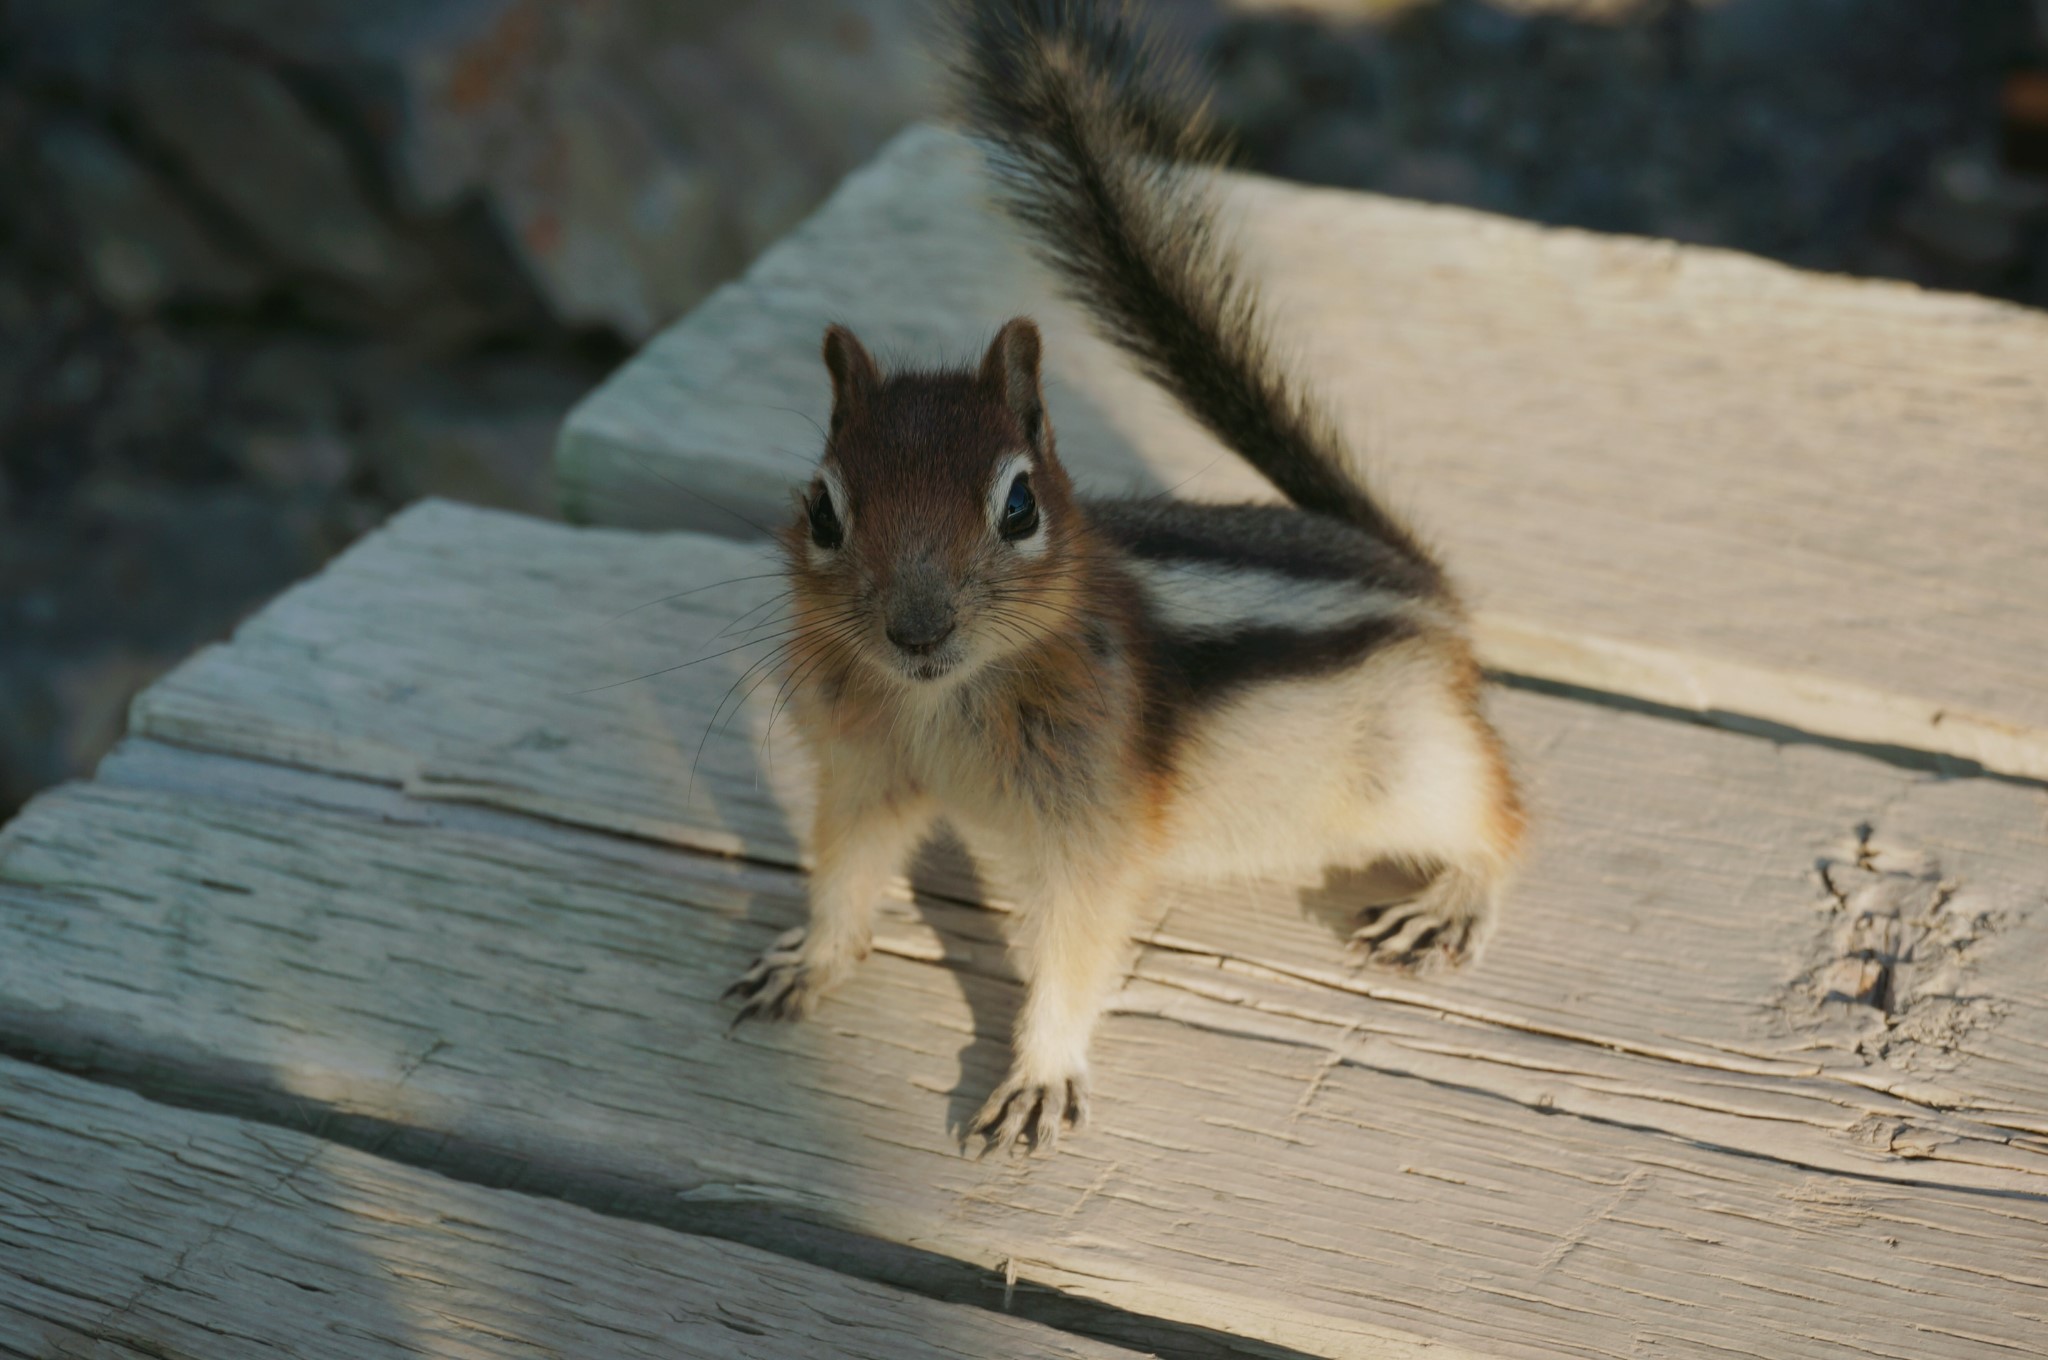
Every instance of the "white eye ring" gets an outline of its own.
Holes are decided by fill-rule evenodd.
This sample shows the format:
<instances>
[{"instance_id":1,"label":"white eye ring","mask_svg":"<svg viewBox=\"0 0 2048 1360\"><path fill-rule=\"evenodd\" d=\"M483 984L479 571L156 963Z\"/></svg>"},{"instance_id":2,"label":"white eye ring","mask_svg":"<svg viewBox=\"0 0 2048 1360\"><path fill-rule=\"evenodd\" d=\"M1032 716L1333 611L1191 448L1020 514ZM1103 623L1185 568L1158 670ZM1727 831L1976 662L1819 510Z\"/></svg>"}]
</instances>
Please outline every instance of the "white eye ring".
<instances>
[{"instance_id":1,"label":"white eye ring","mask_svg":"<svg viewBox=\"0 0 2048 1360\"><path fill-rule=\"evenodd\" d=\"M1012 487L1020 474L1036 475L1036 461L1027 453L1020 452L1009 455L998 462L987 492L987 514L991 531L1000 538L1003 530L1007 504ZM1041 502L1041 528L1027 536L1008 541L1010 547L1019 553L1035 555L1044 551L1047 536L1043 531Z\"/></svg>"},{"instance_id":2,"label":"white eye ring","mask_svg":"<svg viewBox=\"0 0 2048 1360\"><path fill-rule=\"evenodd\" d=\"M822 491L829 497L833 516L837 521L840 533L838 543L830 547L817 543L814 536L807 535L807 542L812 553L821 555L837 551L845 542L852 529L850 506L842 482L835 469L829 464L821 464L818 469L818 478ZM815 502L814 494L807 492L804 498L806 517L812 515L811 507Z\"/></svg>"}]
</instances>

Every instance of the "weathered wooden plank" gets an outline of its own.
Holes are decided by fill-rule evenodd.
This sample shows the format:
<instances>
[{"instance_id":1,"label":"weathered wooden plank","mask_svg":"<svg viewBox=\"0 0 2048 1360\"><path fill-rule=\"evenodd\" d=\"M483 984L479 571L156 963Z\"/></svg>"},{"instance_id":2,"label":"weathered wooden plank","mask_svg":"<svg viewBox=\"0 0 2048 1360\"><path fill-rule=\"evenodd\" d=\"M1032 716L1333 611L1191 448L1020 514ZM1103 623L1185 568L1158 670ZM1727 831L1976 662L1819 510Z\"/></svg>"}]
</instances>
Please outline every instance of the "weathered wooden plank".
<instances>
[{"instance_id":1,"label":"weathered wooden plank","mask_svg":"<svg viewBox=\"0 0 2048 1360\"><path fill-rule=\"evenodd\" d=\"M1819 747L1790 747L1528 694L1501 694L1497 713L1531 780L1539 819L1536 854L1485 966L1473 974L1417 982L1348 970L1337 946L1345 905L1359 899L1345 884L1181 885L1164 897L1147 976L1164 987L1225 989L1268 1012L1348 1016L1357 998L1380 999L1367 1028L1403 1046L1414 1069L1523 1099L1530 1066L1574 1073L1563 1099L1596 1103L1599 1113L1821 1167L1873 1174L2036 1178L2048 1173L2048 999L2026 981L2047 932L2041 791L1984 780L1947 781ZM764 742L773 687L761 689L733 722L712 724L714 705L764 647L729 653L729 626L778 590L762 572L760 550L707 538L579 530L439 504L416 509L138 700L136 730L184 744L391 780L430 798L457 798L694 847L796 865L808 794L804 762L783 728ZM927 883L972 898L971 879L941 861ZM1872 931L1888 934L1891 962L1862 979ZM588 692L702 656L701 666Z\"/></svg>"},{"instance_id":2,"label":"weathered wooden plank","mask_svg":"<svg viewBox=\"0 0 2048 1360\"><path fill-rule=\"evenodd\" d=\"M1498 668L1710 712L1722 710L1846 738L1956 754L2006 772L2048 778L2048 555L2038 550L2048 494L2048 317L2001 303L1807 274L1725 252L1531 226L1467 211L1235 177L1227 191L1282 325L1391 495L1440 540L1482 607L1481 652ZM909 131L804 226L634 360L571 416L557 459L567 509L600 523L698 525L745 536L785 515L787 488L814 455L827 395L815 355L822 324L835 318L906 357L967 356L1008 314L1031 311L1047 326L1052 406L1064 456L1094 489L1167 489L1209 500L1271 494L1088 334L984 202L973 151L951 133Z\"/></svg>"},{"instance_id":3,"label":"weathered wooden plank","mask_svg":"<svg viewBox=\"0 0 2048 1360\"><path fill-rule=\"evenodd\" d=\"M1403 1333L1501 1355L1661 1353L1953 1357L2023 1353L2038 1342L2048 1309L2048 1198L1824 1172L1649 1129L1577 1103L1570 1071L1528 1065L1521 1094L1426 1071L1373 1014L1390 1004L1345 995L1295 1015L1142 982L1102 1036L1097 1126L1049 1162L982 1165L959 1157L949 1133L998 1073L1016 989L1001 975L989 912L933 900L895 909L878 956L808 1027L747 1028L728 1040L717 993L736 967L800 912L801 881L787 871L555 829L476 809L425 807L373 786L274 771L240 792L77 786L40 799L0 841L0 1030L68 1060L116 1066L139 1082L155 1067L265 1091L277 1107L382 1119L429 1147L488 1146L527 1163L536 1184L568 1167L665 1206L834 1225L1131 1308L1327 1355L1417 1354Z\"/></svg>"},{"instance_id":4,"label":"weathered wooden plank","mask_svg":"<svg viewBox=\"0 0 2048 1360\"><path fill-rule=\"evenodd\" d=\"M696 1357L985 1357L1001 1355L1107 1360L1137 1353L982 1310L940 1303L727 1242L681 1235L513 1192L477 1188L287 1130L152 1104L132 1094L0 1059L0 1354L42 1357L336 1357Z\"/></svg>"}]
</instances>

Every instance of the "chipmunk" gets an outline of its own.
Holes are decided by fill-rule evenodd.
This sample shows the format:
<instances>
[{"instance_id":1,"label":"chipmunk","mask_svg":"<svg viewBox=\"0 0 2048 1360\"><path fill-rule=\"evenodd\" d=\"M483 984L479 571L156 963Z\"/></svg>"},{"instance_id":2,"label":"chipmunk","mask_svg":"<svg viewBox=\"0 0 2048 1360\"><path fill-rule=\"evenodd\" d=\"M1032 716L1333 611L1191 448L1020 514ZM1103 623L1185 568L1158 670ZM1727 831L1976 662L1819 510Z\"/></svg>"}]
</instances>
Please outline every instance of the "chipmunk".
<instances>
[{"instance_id":1,"label":"chipmunk","mask_svg":"<svg viewBox=\"0 0 2048 1360\"><path fill-rule=\"evenodd\" d=\"M1476 956L1523 838L1523 813L1501 744L1479 709L1480 680L1459 601L1435 557L1368 491L1330 418L1273 364L1258 304L1216 226L1205 173L1219 158L1193 101L1126 19L1071 0L968 0L961 14L967 109L1011 210L1104 334L1293 503L1291 507L1080 498L1061 462L1043 398L1040 330L1026 317L1003 324L974 370L885 372L851 332L835 324L823 336L833 404L822 460L782 538L798 633L785 665L792 713L819 766L809 926L783 936L734 986L744 1017L801 1017L867 953L873 904L942 816L1015 909L1012 949L1026 986L1010 1071L966 1129L980 1150L1047 1151L1087 1117L1090 1033L1121 978L1141 902L1163 877L1293 874L1392 860L1434 875L1417 897L1366 913L1353 944L1366 961L1412 969Z\"/></svg>"}]
</instances>

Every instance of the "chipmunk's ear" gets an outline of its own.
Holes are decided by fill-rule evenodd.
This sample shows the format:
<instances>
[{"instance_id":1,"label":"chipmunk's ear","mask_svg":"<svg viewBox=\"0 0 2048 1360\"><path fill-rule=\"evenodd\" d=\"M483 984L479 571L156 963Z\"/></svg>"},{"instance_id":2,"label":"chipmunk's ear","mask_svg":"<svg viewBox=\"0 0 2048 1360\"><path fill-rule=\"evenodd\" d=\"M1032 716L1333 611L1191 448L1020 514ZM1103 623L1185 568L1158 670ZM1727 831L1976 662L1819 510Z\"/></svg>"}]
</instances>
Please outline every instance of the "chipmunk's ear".
<instances>
[{"instance_id":1,"label":"chipmunk's ear","mask_svg":"<svg viewBox=\"0 0 2048 1360\"><path fill-rule=\"evenodd\" d=\"M833 405L830 423L831 430L836 433L849 415L863 408L881 381L879 369L871 355L851 331L835 323L825 330L822 354L833 385Z\"/></svg>"},{"instance_id":2,"label":"chipmunk's ear","mask_svg":"<svg viewBox=\"0 0 2048 1360\"><path fill-rule=\"evenodd\" d=\"M1041 339L1039 330L1031 319L1018 316L1007 323L993 340L982 361L978 382L1006 405L1019 422L1034 453L1043 451L1045 424L1040 368Z\"/></svg>"}]
</instances>

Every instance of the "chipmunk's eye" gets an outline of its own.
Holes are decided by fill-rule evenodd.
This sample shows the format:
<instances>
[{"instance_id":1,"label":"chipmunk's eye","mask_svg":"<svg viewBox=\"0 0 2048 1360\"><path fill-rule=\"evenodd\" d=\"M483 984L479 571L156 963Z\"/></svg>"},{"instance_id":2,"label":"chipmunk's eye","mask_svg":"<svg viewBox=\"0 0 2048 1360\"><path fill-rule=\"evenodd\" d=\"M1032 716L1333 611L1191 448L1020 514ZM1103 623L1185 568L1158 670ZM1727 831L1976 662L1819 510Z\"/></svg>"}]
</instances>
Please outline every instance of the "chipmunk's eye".
<instances>
[{"instance_id":1,"label":"chipmunk's eye","mask_svg":"<svg viewBox=\"0 0 2048 1360\"><path fill-rule=\"evenodd\" d=\"M1030 537L1039 527L1038 504L1030 486L1028 473L1019 473L1012 483L1005 504L999 532L1006 541L1015 541Z\"/></svg>"},{"instance_id":2,"label":"chipmunk's eye","mask_svg":"<svg viewBox=\"0 0 2048 1360\"><path fill-rule=\"evenodd\" d=\"M810 504L808 519L813 544L822 549L835 549L841 546L844 536L843 527L834 508L829 490L820 487Z\"/></svg>"}]
</instances>

